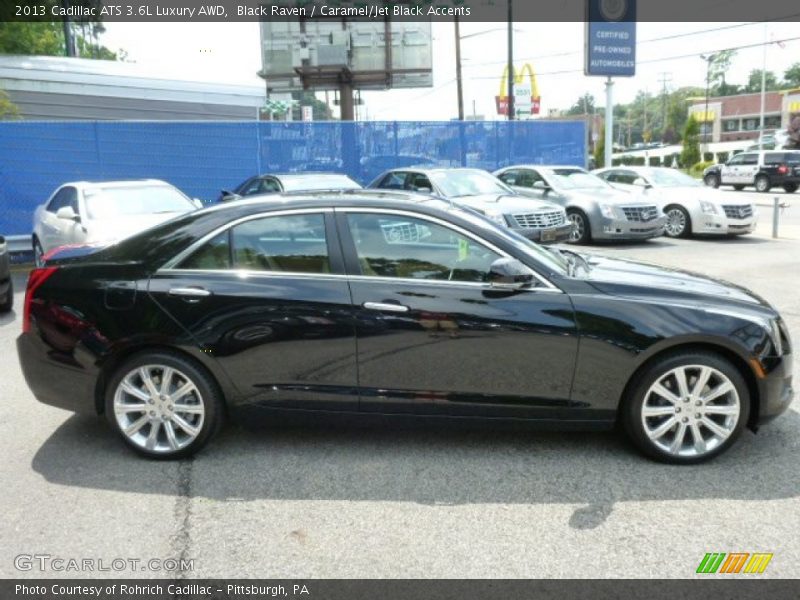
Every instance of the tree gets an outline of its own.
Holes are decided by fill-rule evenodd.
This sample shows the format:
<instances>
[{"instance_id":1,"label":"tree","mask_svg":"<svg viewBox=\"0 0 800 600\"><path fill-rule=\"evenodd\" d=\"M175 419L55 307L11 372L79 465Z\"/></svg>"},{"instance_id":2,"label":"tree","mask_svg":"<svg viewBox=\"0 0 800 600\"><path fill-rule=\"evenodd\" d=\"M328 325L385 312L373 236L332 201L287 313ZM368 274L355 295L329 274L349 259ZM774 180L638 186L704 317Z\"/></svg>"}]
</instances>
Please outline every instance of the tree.
<instances>
[{"instance_id":1,"label":"tree","mask_svg":"<svg viewBox=\"0 0 800 600\"><path fill-rule=\"evenodd\" d=\"M699 127L698 123L693 116L689 116L684 129L683 136L683 148L680 156L681 164L684 168L689 168L700 161L699 136Z\"/></svg>"},{"instance_id":2,"label":"tree","mask_svg":"<svg viewBox=\"0 0 800 600\"><path fill-rule=\"evenodd\" d=\"M14 120L20 117L19 109L10 99L6 91L0 90L0 120Z\"/></svg>"},{"instance_id":3,"label":"tree","mask_svg":"<svg viewBox=\"0 0 800 600\"><path fill-rule=\"evenodd\" d=\"M790 88L800 87L800 62L795 62L785 71L783 77L785 85Z\"/></svg>"},{"instance_id":4,"label":"tree","mask_svg":"<svg viewBox=\"0 0 800 600\"><path fill-rule=\"evenodd\" d=\"M576 115L593 114L595 107L595 100L593 95L587 92L580 97L578 99L566 113L568 115Z\"/></svg>"},{"instance_id":5,"label":"tree","mask_svg":"<svg viewBox=\"0 0 800 600\"><path fill-rule=\"evenodd\" d=\"M762 85L762 69L753 69L750 73L747 84L744 89L746 92L753 93L760 92ZM775 73L771 71L766 71L765 78L765 87L766 91L772 91L780 89L778 79Z\"/></svg>"},{"instance_id":6,"label":"tree","mask_svg":"<svg viewBox=\"0 0 800 600\"><path fill-rule=\"evenodd\" d=\"M601 168L605 166L605 125L601 129L598 141L596 143L594 153L593 155L595 163L595 168Z\"/></svg>"},{"instance_id":7,"label":"tree","mask_svg":"<svg viewBox=\"0 0 800 600\"><path fill-rule=\"evenodd\" d=\"M62 22L0 22L0 54L61 56L65 55L65 45ZM99 43L99 37L105 30L102 24L98 22L79 22L72 25L78 57L112 60L118 60L125 57L124 52L116 53Z\"/></svg>"},{"instance_id":8,"label":"tree","mask_svg":"<svg viewBox=\"0 0 800 600\"><path fill-rule=\"evenodd\" d=\"M708 69L708 80L709 86L713 88L721 85L725 85L725 75L730 68L732 61L736 54L736 50L722 50L712 55Z\"/></svg>"}]
</instances>

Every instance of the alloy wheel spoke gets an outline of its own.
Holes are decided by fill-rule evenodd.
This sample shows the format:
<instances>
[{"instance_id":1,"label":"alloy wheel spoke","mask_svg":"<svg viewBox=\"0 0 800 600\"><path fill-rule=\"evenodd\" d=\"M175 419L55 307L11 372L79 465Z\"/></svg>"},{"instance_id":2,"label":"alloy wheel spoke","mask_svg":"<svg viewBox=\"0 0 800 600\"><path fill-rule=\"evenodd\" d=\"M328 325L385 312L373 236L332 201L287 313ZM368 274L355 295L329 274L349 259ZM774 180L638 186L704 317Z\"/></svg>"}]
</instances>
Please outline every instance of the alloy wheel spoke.
<instances>
[{"instance_id":1,"label":"alloy wheel spoke","mask_svg":"<svg viewBox=\"0 0 800 600\"><path fill-rule=\"evenodd\" d=\"M732 391L736 388L728 381L725 382L712 389L709 393L702 397L701 400L706 403Z\"/></svg>"},{"instance_id":2,"label":"alloy wheel spoke","mask_svg":"<svg viewBox=\"0 0 800 600\"><path fill-rule=\"evenodd\" d=\"M173 406L173 413L198 414L204 414L204 408L202 404L195 404L175 403Z\"/></svg>"},{"instance_id":3,"label":"alloy wheel spoke","mask_svg":"<svg viewBox=\"0 0 800 600\"><path fill-rule=\"evenodd\" d=\"M134 404L130 403L116 403L114 406L115 413L122 414L137 412L146 413L148 409L148 405L145 403L138 403Z\"/></svg>"},{"instance_id":4,"label":"alloy wheel spoke","mask_svg":"<svg viewBox=\"0 0 800 600\"><path fill-rule=\"evenodd\" d=\"M680 403L680 397L665 387L659 382L652 387L652 391L661 397L675 404Z\"/></svg>"},{"instance_id":5,"label":"alloy wheel spoke","mask_svg":"<svg viewBox=\"0 0 800 600\"><path fill-rule=\"evenodd\" d=\"M647 432L650 438L654 440L658 439L662 437L674 426L677 421L674 416L667 419L660 425L654 429Z\"/></svg>"},{"instance_id":6,"label":"alloy wheel spoke","mask_svg":"<svg viewBox=\"0 0 800 600\"><path fill-rule=\"evenodd\" d=\"M712 420L704 416L701 420L702 424L713 433L719 437L719 438L724 439L728 437L730 433L729 431Z\"/></svg>"},{"instance_id":7,"label":"alloy wheel spoke","mask_svg":"<svg viewBox=\"0 0 800 600\"><path fill-rule=\"evenodd\" d=\"M707 447L701 431L697 422L693 422L691 425L691 430L693 439L694 447L698 454L702 454L706 452Z\"/></svg>"},{"instance_id":8,"label":"alloy wheel spoke","mask_svg":"<svg viewBox=\"0 0 800 600\"><path fill-rule=\"evenodd\" d=\"M706 405L703 410L705 414L732 415L736 415L739 413L739 409L737 406L727 405L712 405Z\"/></svg>"},{"instance_id":9,"label":"alloy wheel spoke","mask_svg":"<svg viewBox=\"0 0 800 600\"><path fill-rule=\"evenodd\" d=\"M200 430L200 428L192 425L179 415L173 414L172 419L177 425L192 437L196 437Z\"/></svg>"},{"instance_id":10,"label":"alloy wheel spoke","mask_svg":"<svg viewBox=\"0 0 800 600\"><path fill-rule=\"evenodd\" d=\"M123 390L128 394L137 398L145 402L149 401L151 398L148 393L136 387L132 384L127 379L122 382L121 386Z\"/></svg>"},{"instance_id":11,"label":"alloy wheel spoke","mask_svg":"<svg viewBox=\"0 0 800 600\"><path fill-rule=\"evenodd\" d=\"M151 426L149 434L146 440L145 447L150 450L154 450L157 442L157 439L161 424L161 421L157 420L153 420L151 423Z\"/></svg>"},{"instance_id":12,"label":"alloy wheel spoke","mask_svg":"<svg viewBox=\"0 0 800 600\"><path fill-rule=\"evenodd\" d=\"M145 424L149 422L149 417L145 414L138 419L129 425L124 431L125 434L130 437L137 433Z\"/></svg>"},{"instance_id":13,"label":"alloy wheel spoke","mask_svg":"<svg viewBox=\"0 0 800 600\"><path fill-rule=\"evenodd\" d=\"M193 383L187 382L173 393L170 397L173 403L175 403L182 398L196 389Z\"/></svg>"},{"instance_id":14,"label":"alloy wheel spoke","mask_svg":"<svg viewBox=\"0 0 800 600\"><path fill-rule=\"evenodd\" d=\"M158 389L157 389L148 369L144 367L140 367L138 372L141 379L143 383L147 389L152 398L156 398L160 395Z\"/></svg>"},{"instance_id":15,"label":"alloy wheel spoke","mask_svg":"<svg viewBox=\"0 0 800 600\"><path fill-rule=\"evenodd\" d=\"M681 450L685 437L687 429L687 424L680 422L676 431L675 436L670 446L670 453L677 454Z\"/></svg>"},{"instance_id":16,"label":"alloy wheel spoke","mask_svg":"<svg viewBox=\"0 0 800 600\"><path fill-rule=\"evenodd\" d=\"M163 395L169 395L169 391L172 381L175 370L170 367L163 367L162 374L160 386L160 393Z\"/></svg>"},{"instance_id":17,"label":"alloy wheel spoke","mask_svg":"<svg viewBox=\"0 0 800 600\"><path fill-rule=\"evenodd\" d=\"M164 422L164 427L167 439L171 449L176 450L180 447L175 433L174 427L171 421Z\"/></svg>"},{"instance_id":18,"label":"alloy wheel spoke","mask_svg":"<svg viewBox=\"0 0 800 600\"><path fill-rule=\"evenodd\" d=\"M683 368L678 368L673 371L675 379L677 383L679 392L681 398L686 398L689 394L688 383L686 375L686 370Z\"/></svg>"},{"instance_id":19,"label":"alloy wheel spoke","mask_svg":"<svg viewBox=\"0 0 800 600\"><path fill-rule=\"evenodd\" d=\"M672 415L675 413L675 407L671 405L666 406L647 406L643 407L642 412L643 416L648 417L652 417Z\"/></svg>"},{"instance_id":20,"label":"alloy wheel spoke","mask_svg":"<svg viewBox=\"0 0 800 600\"><path fill-rule=\"evenodd\" d=\"M701 370L700 374L695 382L692 392L694 395L699 397L702 392L705 388L713 371L708 367L703 366Z\"/></svg>"}]
</instances>

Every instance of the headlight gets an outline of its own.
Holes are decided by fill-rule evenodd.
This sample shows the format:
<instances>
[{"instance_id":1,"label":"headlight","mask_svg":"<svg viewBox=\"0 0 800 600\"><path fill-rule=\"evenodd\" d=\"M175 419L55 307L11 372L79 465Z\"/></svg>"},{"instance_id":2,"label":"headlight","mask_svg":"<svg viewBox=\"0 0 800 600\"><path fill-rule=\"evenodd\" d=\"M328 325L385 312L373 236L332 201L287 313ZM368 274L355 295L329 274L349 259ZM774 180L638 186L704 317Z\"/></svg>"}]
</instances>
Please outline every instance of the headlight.
<instances>
[{"instance_id":1,"label":"headlight","mask_svg":"<svg viewBox=\"0 0 800 600\"><path fill-rule=\"evenodd\" d=\"M488 218L493 221L503 226L507 226L507 223L504 214L500 212L486 210L484 214Z\"/></svg>"},{"instance_id":2,"label":"headlight","mask_svg":"<svg viewBox=\"0 0 800 600\"><path fill-rule=\"evenodd\" d=\"M606 204L599 204L599 208L602 216L612 219L616 218L616 214L613 206Z\"/></svg>"},{"instance_id":3,"label":"headlight","mask_svg":"<svg viewBox=\"0 0 800 600\"><path fill-rule=\"evenodd\" d=\"M769 336L775 350L777 356L783 356L784 350L783 337L779 321L778 319L770 319L769 324Z\"/></svg>"},{"instance_id":4,"label":"headlight","mask_svg":"<svg viewBox=\"0 0 800 600\"><path fill-rule=\"evenodd\" d=\"M705 213L712 214L716 214L717 212L715 205L713 203L706 201L700 201L701 210Z\"/></svg>"}]
</instances>

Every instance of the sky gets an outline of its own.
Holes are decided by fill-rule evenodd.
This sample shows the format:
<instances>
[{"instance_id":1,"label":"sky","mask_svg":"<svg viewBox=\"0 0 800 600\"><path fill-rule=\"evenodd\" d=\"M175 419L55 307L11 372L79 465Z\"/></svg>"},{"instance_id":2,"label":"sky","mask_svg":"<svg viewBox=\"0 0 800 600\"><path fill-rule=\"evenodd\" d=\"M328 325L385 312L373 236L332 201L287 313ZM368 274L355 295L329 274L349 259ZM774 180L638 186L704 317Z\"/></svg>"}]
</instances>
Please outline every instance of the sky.
<instances>
[{"instance_id":1,"label":"sky","mask_svg":"<svg viewBox=\"0 0 800 600\"><path fill-rule=\"evenodd\" d=\"M723 23L642 23L637 24L637 76L630 78L615 78L613 103L630 102L642 88L653 94L661 93L665 78L668 90L690 85L702 87L705 83L705 64L699 54L752 44L758 47L738 50L726 79L729 83L744 84L751 69L760 69L764 63L762 41L767 40L766 66L780 76L787 67L800 60L800 38L794 23ZM124 49L129 58L154 76L164 75L199 81L265 86L256 73L261 67L259 23L134 23L108 22L101 42L113 50ZM517 68L529 62L536 73L542 101L542 115L550 109L567 109L585 92L593 94L599 107L605 105L605 78L583 76L584 23L515 23L514 51ZM359 118L374 120L448 120L457 117L454 29L453 23L433 23L433 88L363 92L365 105L359 108ZM461 23L462 53L465 113L496 119L495 101L506 59L506 23ZM777 40L787 40L781 48Z\"/></svg>"}]
</instances>

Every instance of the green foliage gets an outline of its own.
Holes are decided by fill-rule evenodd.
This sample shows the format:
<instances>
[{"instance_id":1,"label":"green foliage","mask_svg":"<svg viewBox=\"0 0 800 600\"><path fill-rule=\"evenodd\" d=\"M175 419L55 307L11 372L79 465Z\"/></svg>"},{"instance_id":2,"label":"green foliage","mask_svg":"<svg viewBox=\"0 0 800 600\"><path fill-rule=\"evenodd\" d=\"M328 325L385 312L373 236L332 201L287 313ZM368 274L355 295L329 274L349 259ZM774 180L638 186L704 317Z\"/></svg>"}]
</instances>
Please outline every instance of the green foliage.
<instances>
[{"instance_id":1,"label":"green foliage","mask_svg":"<svg viewBox=\"0 0 800 600\"><path fill-rule=\"evenodd\" d=\"M693 176L702 176L704 170L710 166L711 166L715 163L712 161L703 161L701 162L694 163L690 169L690 174Z\"/></svg>"},{"instance_id":2,"label":"green foliage","mask_svg":"<svg viewBox=\"0 0 800 600\"><path fill-rule=\"evenodd\" d=\"M20 115L18 107L11 101L8 95L4 90L0 90L0 120L12 120L19 119Z\"/></svg>"},{"instance_id":3,"label":"green foliage","mask_svg":"<svg viewBox=\"0 0 800 600\"><path fill-rule=\"evenodd\" d=\"M587 92L586 91L564 114L572 116L576 115L593 114L595 107L595 100L593 95Z\"/></svg>"},{"instance_id":4,"label":"green foliage","mask_svg":"<svg viewBox=\"0 0 800 600\"><path fill-rule=\"evenodd\" d=\"M595 146L595 149L593 155L595 163L596 168L601 168L605 166L605 127L603 127L600 132L599 138Z\"/></svg>"},{"instance_id":5,"label":"green foliage","mask_svg":"<svg viewBox=\"0 0 800 600\"><path fill-rule=\"evenodd\" d=\"M752 69L749 75L747 84L744 87L744 92L751 93L756 93L761 91L762 69ZM765 87L766 91L774 91L782 88L775 73L771 71L765 71Z\"/></svg>"},{"instance_id":6,"label":"green foliage","mask_svg":"<svg viewBox=\"0 0 800 600\"><path fill-rule=\"evenodd\" d=\"M714 159L714 153L712 152L704 152L703 155L703 161L713 161Z\"/></svg>"},{"instance_id":7,"label":"green foliage","mask_svg":"<svg viewBox=\"0 0 800 600\"><path fill-rule=\"evenodd\" d=\"M673 155L665 155L663 158L662 162L662 166L667 167L669 167L668 168L673 166Z\"/></svg>"},{"instance_id":8,"label":"green foliage","mask_svg":"<svg viewBox=\"0 0 800 600\"><path fill-rule=\"evenodd\" d=\"M681 165L694 165L700 161L699 136L699 127L698 122L691 115L685 124L683 135L683 146L680 158Z\"/></svg>"},{"instance_id":9,"label":"green foliage","mask_svg":"<svg viewBox=\"0 0 800 600\"><path fill-rule=\"evenodd\" d=\"M636 166L644 166L645 164L645 157L643 156L635 156L634 158L633 156L633 160L632 164Z\"/></svg>"},{"instance_id":10,"label":"green foliage","mask_svg":"<svg viewBox=\"0 0 800 600\"><path fill-rule=\"evenodd\" d=\"M648 160L648 165L652 167L657 167L661 166L661 158L658 156L650 156Z\"/></svg>"},{"instance_id":11,"label":"green foliage","mask_svg":"<svg viewBox=\"0 0 800 600\"><path fill-rule=\"evenodd\" d=\"M785 85L790 88L800 87L800 62L795 62L785 71L783 77Z\"/></svg>"},{"instance_id":12,"label":"green foliage","mask_svg":"<svg viewBox=\"0 0 800 600\"><path fill-rule=\"evenodd\" d=\"M729 152L725 151L723 152L718 152L717 154L717 158L718 162L723 163L727 162L729 158Z\"/></svg>"},{"instance_id":13,"label":"green foliage","mask_svg":"<svg viewBox=\"0 0 800 600\"><path fill-rule=\"evenodd\" d=\"M65 46L63 28L63 24L57 20L53 22L0 22L0 54L65 56ZM118 54L99 43L99 37L105 30L102 24L98 22L82 22L73 24L73 32L78 57L112 60L125 59L125 52Z\"/></svg>"}]
</instances>

